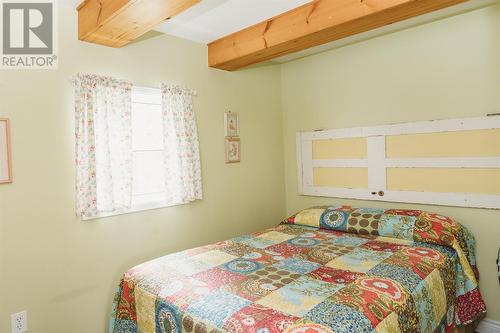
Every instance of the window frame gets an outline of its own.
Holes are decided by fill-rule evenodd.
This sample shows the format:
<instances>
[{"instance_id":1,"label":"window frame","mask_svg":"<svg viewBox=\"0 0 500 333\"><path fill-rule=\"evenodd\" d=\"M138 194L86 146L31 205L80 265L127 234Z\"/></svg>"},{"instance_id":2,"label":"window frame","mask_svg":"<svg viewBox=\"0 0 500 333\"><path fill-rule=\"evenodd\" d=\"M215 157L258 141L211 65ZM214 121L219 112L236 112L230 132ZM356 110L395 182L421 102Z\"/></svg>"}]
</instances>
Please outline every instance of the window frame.
<instances>
[{"instance_id":1,"label":"window frame","mask_svg":"<svg viewBox=\"0 0 500 333\"><path fill-rule=\"evenodd\" d=\"M106 213L102 213L95 216L81 218L85 221L109 217L134 213L145 211L165 208L182 205L184 203L166 203L163 201L159 200L146 203L139 204L128 209L117 210L117 211ZM140 86L133 86L132 91L132 96L131 100L132 108L134 103L141 103L146 104L161 105L161 89L157 88L153 88ZM155 103L151 103L153 98L157 98Z\"/></svg>"}]
</instances>

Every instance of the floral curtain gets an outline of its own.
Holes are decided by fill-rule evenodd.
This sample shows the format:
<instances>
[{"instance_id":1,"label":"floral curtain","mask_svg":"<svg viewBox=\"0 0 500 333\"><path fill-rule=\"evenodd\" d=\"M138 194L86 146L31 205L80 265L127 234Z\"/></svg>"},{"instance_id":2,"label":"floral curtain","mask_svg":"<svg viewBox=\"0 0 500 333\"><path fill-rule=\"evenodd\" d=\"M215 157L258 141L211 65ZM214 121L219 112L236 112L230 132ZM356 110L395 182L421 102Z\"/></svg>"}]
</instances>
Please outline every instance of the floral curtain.
<instances>
[{"instance_id":1,"label":"floral curtain","mask_svg":"<svg viewBox=\"0 0 500 333\"><path fill-rule=\"evenodd\" d=\"M195 92L189 89L170 85L162 84L162 94L163 123L164 145L164 160L166 172L166 178L165 187L167 204L176 204L185 203L199 199L202 199L202 190L199 146L196 122L193 107L193 96Z\"/></svg>"},{"instance_id":2,"label":"floral curtain","mask_svg":"<svg viewBox=\"0 0 500 333\"><path fill-rule=\"evenodd\" d=\"M89 218L104 213L110 213L130 208L132 195L132 158L131 83L104 76L78 74L73 81L75 92L76 166L76 211L78 216Z\"/></svg>"}]
</instances>

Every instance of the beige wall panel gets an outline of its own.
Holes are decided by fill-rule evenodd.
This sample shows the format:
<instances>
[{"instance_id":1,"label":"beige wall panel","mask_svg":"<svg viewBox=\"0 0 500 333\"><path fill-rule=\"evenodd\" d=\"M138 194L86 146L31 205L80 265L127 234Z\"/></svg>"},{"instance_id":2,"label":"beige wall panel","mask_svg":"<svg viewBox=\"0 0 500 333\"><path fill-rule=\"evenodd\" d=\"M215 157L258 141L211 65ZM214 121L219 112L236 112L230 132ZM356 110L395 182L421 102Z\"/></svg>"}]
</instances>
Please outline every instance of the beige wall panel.
<instances>
[{"instance_id":1,"label":"beige wall panel","mask_svg":"<svg viewBox=\"0 0 500 333\"><path fill-rule=\"evenodd\" d=\"M444 192L465 193L500 194L500 169L492 169L436 168L389 168L387 171L387 182L389 190L423 191L428 192Z\"/></svg>"},{"instance_id":2,"label":"beige wall panel","mask_svg":"<svg viewBox=\"0 0 500 333\"><path fill-rule=\"evenodd\" d=\"M330 159L362 159L367 158L367 145L366 138L348 138L346 139L320 140L313 141L313 160Z\"/></svg>"},{"instance_id":3,"label":"beige wall panel","mask_svg":"<svg viewBox=\"0 0 500 333\"><path fill-rule=\"evenodd\" d=\"M368 188L368 168L314 168L313 171L314 186L326 187L347 188Z\"/></svg>"},{"instance_id":4,"label":"beige wall panel","mask_svg":"<svg viewBox=\"0 0 500 333\"><path fill-rule=\"evenodd\" d=\"M410 135L388 136L386 150L388 158L409 158L432 157L487 157L500 156L500 129L493 129L491 130L481 130L450 132L419 134Z\"/></svg>"}]
</instances>

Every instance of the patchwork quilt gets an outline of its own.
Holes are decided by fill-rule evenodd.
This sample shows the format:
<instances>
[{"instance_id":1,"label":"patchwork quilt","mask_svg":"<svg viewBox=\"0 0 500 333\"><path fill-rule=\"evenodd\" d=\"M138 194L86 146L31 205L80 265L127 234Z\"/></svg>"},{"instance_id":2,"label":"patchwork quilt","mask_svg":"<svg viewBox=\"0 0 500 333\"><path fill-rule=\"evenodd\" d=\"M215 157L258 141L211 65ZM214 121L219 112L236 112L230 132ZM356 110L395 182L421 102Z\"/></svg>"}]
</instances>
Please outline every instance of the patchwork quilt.
<instances>
[{"instance_id":1,"label":"patchwork quilt","mask_svg":"<svg viewBox=\"0 0 500 333\"><path fill-rule=\"evenodd\" d=\"M426 212L410 210L386 210L338 206L307 209L289 218L281 224L268 230L165 256L138 266L125 273L115 298L109 333L175 333L179 332L208 333L230 332L277 333L411 332L450 332L457 326L468 324L484 314L486 309L478 288L478 275L474 255L474 239L465 228L450 218Z\"/></svg>"}]
</instances>

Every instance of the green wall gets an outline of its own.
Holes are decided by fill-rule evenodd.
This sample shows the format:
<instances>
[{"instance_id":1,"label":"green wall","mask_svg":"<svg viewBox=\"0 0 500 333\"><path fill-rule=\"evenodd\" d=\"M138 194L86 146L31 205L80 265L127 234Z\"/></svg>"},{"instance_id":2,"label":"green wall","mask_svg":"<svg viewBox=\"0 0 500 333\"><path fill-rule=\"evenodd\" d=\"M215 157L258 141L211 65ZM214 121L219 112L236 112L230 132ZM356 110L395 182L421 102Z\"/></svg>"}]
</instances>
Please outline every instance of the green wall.
<instances>
[{"instance_id":1,"label":"green wall","mask_svg":"<svg viewBox=\"0 0 500 333\"><path fill-rule=\"evenodd\" d=\"M500 321L500 291L495 262L500 241L500 211L462 208L347 200L299 196L297 192L295 133L301 131L375 125L423 120L483 116L489 113L500 112L500 5L483 9L362 42L291 62L282 65L282 82L286 186L286 202L288 214L312 205L337 203L357 206L414 208L434 211L455 218L469 228L476 236L478 261L481 277L480 285L488 307L488 317Z\"/></svg>"},{"instance_id":2,"label":"green wall","mask_svg":"<svg viewBox=\"0 0 500 333\"><path fill-rule=\"evenodd\" d=\"M209 243L269 227L279 222L285 214L284 194L280 73L280 67L266 67L232 73L208 69L205 46L174 38L163 36L133 44L119 50L78 42L76 37L77 17L74 8L60 1L59 60L59 71L0 71L0 115L12 118L14 184L0 186L0 332L10 332L10 314L24 309L28 310L30 333L105 333L113 295L122 273L136 264L176 251ZM81 223L74 215L74 146L73 93L69 78L78 72L107 74L130 80L139 85L158 87L161 82L183 84L198 91L195 106L201 146L204 199L191 204ZM225 165L223 113L229 110L239 113L241 122L242 164Z\"/></svg>"},{"instance_id":3,"label":"green wall","mask_svg":"<svg viewBox=\"0 0 500 333\"><path fill-rule=\"evenodd\" d=\"M282 65L266 66L230 73L207 68L207 47L179 39L163 36L132 44L122 49L113 49L77 42L77 14L68 3L60 2L59 69L54 71L0 71L0 115L12 118L14 184L0 186L0 332L10 332L10 313L28 309L30 333L97 333L105 331L113 294L122 273L136 264L168 253L269 227L281 221L286 215L311 205L336 202L367 206L424 208L454 217L469 227L477 238L482 290L488 305L490 318L500 320L500 293L494 260L500 241L500 211L367 202L297 196L295 133L304 130L372 125L420 120L477 116L500 111L500 5L369 40ZM101 73L127 79L144 86L157 86L162 82L183 84L198 90L195 105L201 145L204 199L191 204L91 221L81 222L74 215L74 147L73 94L69 79L78 72ZM241 113L242 164L230 165L224 164L223 112L229 110Z\"/></svg>"}]
</instances>

